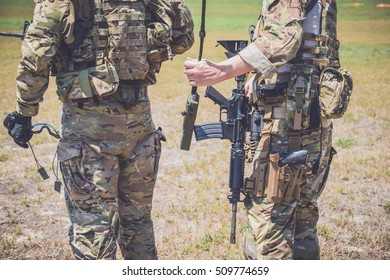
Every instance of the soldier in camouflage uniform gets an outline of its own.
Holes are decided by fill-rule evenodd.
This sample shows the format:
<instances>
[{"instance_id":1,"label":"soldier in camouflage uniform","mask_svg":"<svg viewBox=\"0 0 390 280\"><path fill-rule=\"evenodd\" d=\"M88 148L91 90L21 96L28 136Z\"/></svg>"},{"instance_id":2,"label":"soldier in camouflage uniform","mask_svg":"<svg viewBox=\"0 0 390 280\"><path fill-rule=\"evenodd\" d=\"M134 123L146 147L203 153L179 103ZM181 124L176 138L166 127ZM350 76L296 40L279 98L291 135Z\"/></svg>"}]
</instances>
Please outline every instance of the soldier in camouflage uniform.
<instances>
[{"instance_id":1,"label":"soldier in camouflage uniform","mask_svg":"<svg viewBox=\"0 0 390 280\"><path fill-rule=\"evenodd\" d=\"M118 241L124 259L157 259L151 214L153 193L156 180L161 149L160 141L165 139L162 132L154 127L147 91L148 86L154 83L162 62L188 50L193 44L193 24L190 12L183 0L43 0L37 1L33 20L23 41L22 56L17 72L17 110L7 117L9 132L17 144L25 148L31 136L30 128L31 118L38 114L39 105L47 88L50 74L56 75L57 93L62 103L62 138L58 150L61 170L65 184L65 199L71 223L69 234L70 243L76 259L115 259Z\"/></svg>"},{"instance_id":2,"label":"soldier in camouflage uniform","mask_svg":"<svg viewBox=\"0 0 390 280\"><path fill-rule=\"evenodd\" d=\"M252 98L253 106L264 112L264 126L261 139L257 146L252 167L252 173L247 181L255 183L249 194L250 202L246 203L248 227L244 240L244 254L247 259L319 259L320 255L316 226L318 219L318 205L317 200L325 185L332 157L335 152L331 145L332 122L321 113L319 98L320 85L319 80L321 71L327 67L339 68L338 52L339 44L336 38L336 0L264 0L262 9L252 42L237 55L217 64L207 60L197 61L189 58L185 63L185 72L191 86L203 86L215 84L251 71L256 74L245 85L246 93ZM290 164L281 167L278 165L281 154L294 152L301 150L308 150L308 163L301 165Z\"/></svg>"}]
</instances>

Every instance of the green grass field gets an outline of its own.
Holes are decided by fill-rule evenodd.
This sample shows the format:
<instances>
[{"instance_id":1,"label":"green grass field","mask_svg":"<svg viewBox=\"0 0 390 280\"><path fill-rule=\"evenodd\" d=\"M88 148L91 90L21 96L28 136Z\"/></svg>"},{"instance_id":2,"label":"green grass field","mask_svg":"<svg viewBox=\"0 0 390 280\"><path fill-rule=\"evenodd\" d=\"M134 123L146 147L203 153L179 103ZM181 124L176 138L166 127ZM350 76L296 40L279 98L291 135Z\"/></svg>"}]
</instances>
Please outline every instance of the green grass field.
<instances>
[{"instance_id":1,"label":"green grass field","mask_svg":"<svg viewBox=\"0 0 390 280\"><path fill-rule=\"evenodd\" d=\"M339 17L338 33L341 44L341 64L352 72L354 79L354 90L349 109L344 118L334 121L334 145L338 152L333 163L328 184L320 199L320 217L318 229L320 238L322 259L390 259L390 105L390 8L375 7L379 3L390 4L390 0L360 1L343 0L338 3ZM230 205L226 198L228 194L228 175L229 143L217 140L193 143L189 152L179 150L182 118L180 114L184 107L186 95L190 90L183 72L183 62L187 56L197 58L198 42L197 37L195 46L187 53L163 65L158 84L150 88L155 125L162 126L168 140L163 148L158 181L155 192L153 214L158 251L160 259L242 259L241 236L246 224L244 209L239 205L237 245L229 245L230 219ZM54 180L51 171L51 162L57 142L46 135L34 136L32 143L40 162L49 172L52 178L43 182L36 173L36 167L30 151L21 149L12 142L5 129L0 126L0 259L72 259L67 239L67 228L69 224L63 200L52 188ZM204 57L214 60L224 59L223 49L215 46L217 40L230 39L248 39L247 31L249 24L255 24L260 10L260 0L233 1L229 0L214 0L207 3L206 36ZM15 76L21 43L20 39L0 37L0 103L0 113L3 117L15 108ZM25 19L31 19L34 5L32 0L0 1L0 31L21 31ZM52 80L39 114L33 122L47 122L59 127L60 104L55 93L55 84ZM217 107L202 97L197 122L216 121L218 117ZM187 0L195 21L197 34L200 22L200 0ZM236 82L228 81L216 86L228 97Z\"/></svg>"}]
</instances>

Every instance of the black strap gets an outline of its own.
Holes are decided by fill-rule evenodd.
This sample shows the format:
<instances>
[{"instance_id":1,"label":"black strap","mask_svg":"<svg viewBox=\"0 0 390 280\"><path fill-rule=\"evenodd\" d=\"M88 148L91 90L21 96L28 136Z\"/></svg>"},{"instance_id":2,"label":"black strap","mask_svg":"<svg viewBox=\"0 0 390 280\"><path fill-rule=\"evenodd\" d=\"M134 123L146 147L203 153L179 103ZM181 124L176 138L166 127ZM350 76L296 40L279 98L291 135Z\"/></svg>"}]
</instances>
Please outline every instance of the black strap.
<instances>
[{"instance_id":1,"label":"black strap","mask_svg":"<svg viewBox=\"0 0 390 280\"><path fill-rule=\"evenodd\" d=\"M312 0L306 5L305 10L307 15L314 7L318 2L318 0Z\"/></svg>"},{"instance_id":2,"label":"black strap","mask_svg":"<svg viewBox=\"0 0 390 280\"><path fill-rule=\"evenodd\" d=\"M76 19L75 21L73 35L74 33L74 42L73 42L67 46L73 51L78 50L78 49L87 35L91 29L93 25L94 11L94 1L90 1L90 12L88 17L83 19Z\"/></svg>"},{"instance_id":3,"label":"black strap","mask_svg":"<svg viewBox=\"0 0 390 280\"><path fill-rule=\"evenodd\" d=\"M206 10L206 0L202 0L202 5L201 24L199 34L200 40L199 53L198 60L199 62L202 58L203 54L204 43L204 39L206 36L205 26ZM197 89L197 87L193 85L191 93L194 95L198 96Z\"/></svg>"}]
</instances>

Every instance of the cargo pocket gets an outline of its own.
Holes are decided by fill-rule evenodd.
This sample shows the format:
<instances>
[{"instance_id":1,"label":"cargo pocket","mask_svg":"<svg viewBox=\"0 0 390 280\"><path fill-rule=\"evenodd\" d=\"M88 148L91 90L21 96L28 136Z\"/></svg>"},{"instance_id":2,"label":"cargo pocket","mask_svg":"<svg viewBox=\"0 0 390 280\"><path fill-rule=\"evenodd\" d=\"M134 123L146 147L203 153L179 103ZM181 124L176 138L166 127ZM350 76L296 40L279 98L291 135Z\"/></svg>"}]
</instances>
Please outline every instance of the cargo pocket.
<instances>
[{"instance_id":1,"label":"cargo pocket","mask_svg":"<svg viewBox=\"0 0 390 280\"><path fill-rule=\"evenodd\" d=\"M71 142L63 141L59 143L58 156L60 163L61 171L65 185L69 195L74 200L81 200L89 198L91 193L94 189L94 185L87 180L83 166L82 160L83 146L82 142Z\"/></svg>"}]
</instances>

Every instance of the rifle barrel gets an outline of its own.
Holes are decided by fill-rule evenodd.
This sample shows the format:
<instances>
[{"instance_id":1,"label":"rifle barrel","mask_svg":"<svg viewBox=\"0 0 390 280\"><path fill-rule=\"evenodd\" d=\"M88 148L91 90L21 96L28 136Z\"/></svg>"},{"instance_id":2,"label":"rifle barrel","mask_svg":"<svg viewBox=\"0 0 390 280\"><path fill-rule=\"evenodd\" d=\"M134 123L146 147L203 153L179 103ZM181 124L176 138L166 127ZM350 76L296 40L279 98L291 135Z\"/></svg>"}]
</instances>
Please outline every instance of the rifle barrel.
<instances>
[{"instance_id":1,"label":"rifle barrel","mask_svg":"<svg viewBox=\"0 0 390 280\"><path fill-rule=\"evenodd\" d=\"M236 242L236 224L237 206L237 201L232 203L232 209L231 226L230 243L231 244L235 244Z\"/></svg>"},{"instance_id":2,"label":"rifle barrel","mask_svg":"<svg viewBox=\"0 0 390 280\"><path fill-rule=\"evenodd\" d=\"M24 38L25 35L21 33L7 32L0 32L0 36L16 37L20 38Z\"/></svg>"}]
</instances>

